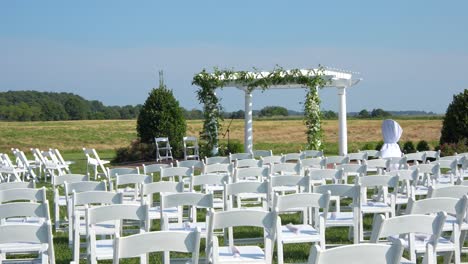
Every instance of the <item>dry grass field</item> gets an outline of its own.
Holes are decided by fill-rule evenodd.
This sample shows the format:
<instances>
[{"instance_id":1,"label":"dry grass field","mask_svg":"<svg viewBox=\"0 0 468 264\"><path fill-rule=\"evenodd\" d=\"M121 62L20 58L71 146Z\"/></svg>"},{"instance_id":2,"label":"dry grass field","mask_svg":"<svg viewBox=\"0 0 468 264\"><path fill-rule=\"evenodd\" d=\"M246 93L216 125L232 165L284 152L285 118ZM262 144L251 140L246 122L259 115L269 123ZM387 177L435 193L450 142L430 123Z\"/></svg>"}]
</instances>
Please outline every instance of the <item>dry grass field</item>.
<instances>
[{"instance_id":1,"label":"dry grass field","mask_svg":"<svg viewBox=\"0 0 468 264\"><path fill-rule=\"evenodd\" d=\"M83 121L30 122L0 122L0 151L5 152L14 147L27 150L32 147L45 148L54 147L64 150L78 150L85 146L93 147L102 150L111 150L128 145L136 136L136 120L89 120ZM254 143L261 144L302 144L306 143L305 128L301 120L263 120L254 122ZM399 122L403 129L402 141L411 140L415 142L422 140L434 143L439 140L442 120L400 120ZM381 120L348 120L348 140L350 144L381 141L382 137L380 128ZM338 139L338 120L324 121L324 135L326 143L336 143ZM243 130L244 124L243 120L234 120L231 127L230 138L243 143ZM202 126L202 121L188 121L187 135L198 136ZM229 120L226 120L220 132L224 133Z\"/></svg>"}]
</instances>

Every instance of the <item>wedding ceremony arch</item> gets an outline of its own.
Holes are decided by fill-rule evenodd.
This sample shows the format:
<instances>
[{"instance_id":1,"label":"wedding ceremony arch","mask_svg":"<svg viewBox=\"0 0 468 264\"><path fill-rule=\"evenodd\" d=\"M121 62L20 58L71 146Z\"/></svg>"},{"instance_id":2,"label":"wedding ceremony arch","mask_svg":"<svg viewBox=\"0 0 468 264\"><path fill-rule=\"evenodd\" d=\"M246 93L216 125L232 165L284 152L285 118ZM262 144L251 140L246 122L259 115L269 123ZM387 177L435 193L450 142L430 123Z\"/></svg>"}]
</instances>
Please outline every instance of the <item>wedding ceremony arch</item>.
<instances>
[{"instance_id":1,"label":"wedding ceremony arch","mask_svg":"<svg viewBox=\"0 0 468 264\"><path fill-rule=\"evenodd\" d=\"M203 105L204 120L202 134L202 138L212 150L213 154L217 154L218 144L218 130L220 123L222 108L216 94L216 88L235 87L245 92L244 151L249 153L253 151L253 104L252 91L259 89L263 90L272 89L307 89L304 105L304 121L306 126L307 144L306 149L321 149L322 143L322 132L320 110L320 100L318 93L318 88L333 87L338 88L339 106L339 155L347 154L346 90L358 83L361 79L353 77L353 73L341 70L330 69L320 66L314 69L292 69L288 70L278 67L269 72L261 71L244 71L222 70L216 68L210 73L204 70L194 76L192 84L199 86L197 93L197 98Z\"/></svg>"}]
</instances>

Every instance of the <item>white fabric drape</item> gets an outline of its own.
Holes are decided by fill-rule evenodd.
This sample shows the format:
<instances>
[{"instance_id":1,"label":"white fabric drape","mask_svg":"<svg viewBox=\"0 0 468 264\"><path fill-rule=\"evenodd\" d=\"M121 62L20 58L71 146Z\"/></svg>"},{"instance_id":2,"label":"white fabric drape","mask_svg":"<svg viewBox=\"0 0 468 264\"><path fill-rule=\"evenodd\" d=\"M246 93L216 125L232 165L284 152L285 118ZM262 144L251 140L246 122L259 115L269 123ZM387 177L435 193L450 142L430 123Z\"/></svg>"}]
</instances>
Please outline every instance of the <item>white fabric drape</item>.
<instances>
[{"instance_id":1,"label":"white fabric drape","mask_svg":"<svg viewBox=\"0 0 468 264\"><path fill-rule=\"evenodd\" d=\"M382 132L384 143L381 149L381 154L382 158L391 157L401 157L402 153L398 144L397 143L401 136L403 131L400 125L396 121L389 119L383 121L382 126Z\"/></svg>"}]
</instances>

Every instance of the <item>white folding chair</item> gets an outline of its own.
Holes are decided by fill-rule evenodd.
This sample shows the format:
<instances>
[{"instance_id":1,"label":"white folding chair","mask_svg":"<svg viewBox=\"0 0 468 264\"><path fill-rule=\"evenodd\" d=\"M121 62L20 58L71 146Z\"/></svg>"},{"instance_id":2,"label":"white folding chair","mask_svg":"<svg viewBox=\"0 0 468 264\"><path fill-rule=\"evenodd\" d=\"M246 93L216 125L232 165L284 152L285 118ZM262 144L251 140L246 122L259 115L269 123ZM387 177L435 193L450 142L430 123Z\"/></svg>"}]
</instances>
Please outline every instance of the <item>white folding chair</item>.
<instances>
[{"instance_id":1,"label":"white folding chair","mask_svg":"<svg viewBox=\"0 0 468 264\"><path fill-rule=\"evenodd\" d=\"M268 180L271 197L276 193L280 193L283 195L287 193L292 193L309 192L309 188L310 184L308 176L301 176L284 175L280 176L271 176Z\"/></svg>"},{"instance_id":2,"label":"white folding chair","mask_svg":"<svg viewBox=\"0 0 468 264\"><path fill-rule=\"evenodd\" d=\"M160 173L161 171L161 169L166 168L172 167L172 163L170 164L152 164L148 165L142 164L143 170L143 174L152 176L153 178L153 182L155 179L155 173Z\"/></svg>"},{"instance_id":3,"label":"white folding chair","mask_svg":"<svg viewBox=\"0 0 468 264\"><path fill-rule=\"evenodd\" d=\"M141 202L149 205L149 220L157 219L161 219L161 207L160 205L161 195L165 194L176 193L182 193L184 188L183 182L174 182L160 181L146 184L142 184L141 189ZM181 213L178 207L173 207L171 208L165 208L165 211L163 212L169 220L174 219L178 219ZM154 198L155 195L159 195L159 198L156 202Z\"/></svg>"},{"instance_id":4,"label":"white folding chair","mask_svg":"<svg viewBox=\"0 0 468 264\"><path fill-rule=\"evenodd\" d=\"M70 225L72 228L69 232L69 246L71 246L73 251L73 259L75 263L79 263L80 255L81 237L86 237L89 235L87 226L86 225L86 209L95 206L101 206L118 204L122 204L123 200L123 197L121 193L116 193L104 191L92 191L80 192L78 193L73 191L69 208L69 218L73 220ZM112 235L116 233L116 229L118 226L112 221L104 221L106 222L96 223L93 227L95 235Z\"/></svg>"},{"instance_id":5,"label":"white folding chair","mask_svg":"<svg viewBox=\"0 0 468 264\"><path fill-rule=\"evenodd\" d=\"M434 253L438 252L450 255L455 251L455 263L460 263L460 249L457 236L453 241L442 237L441 235L446 217L446 213L440 212L435 215L426 215L414 214L394 217L386 219L383 215L376 215L370 242L378 243L381 238L386 238L391 242L398 240L402 240L402 246L409 251L410 261L416 263L417 254L426 254L426 244L432 244ZM458 228L454 224L454 229Z\"/></svg>"},{"instance_id":6,"label":"white folding chair","mask_svg":"<svg viewBox=\"0 0 468 264\"><path fill-rule=\"evenodd\" d=\"M21 177L22 178L24 178L24 174L26 173L26 169L20 168L19 168L13 164L7 154L1 153L0 154L0 159L2 164L0 164L0 175L4 176L0 176L0 180L8 182L13 181L22 181Z\"/></svg>"},{"instance_id":7,"label":"white folding chair","mask_svg":"<svg viewBox=\"0 0 468 264\"><path fill-rule=\"evenodd\" d=\"M334 167L337 165L341 164L345 164L349 163L349 157L345 156L326 156L325 158L324 156L325 162L325 168Z\"/></svg>"},{"instance_id":8,"label":"white folding chair","mask_svg":"<svg viewBox=\"0 0 468 264\"><path fill-rule=\"evenodd\" d=\"M374 176L367 176L359 177L358 180L361 191L361 196L360 200L361 204L360 209L361 209L360 216L360 241L364 241L364 229L363 220L365 214L383 214L387 217L391 217L395 216L395 207L396 193L398 185L398 176L386 176L380 175ZM389 192L388 188L393 188L393 192ZM373 188L374 192L368 190Z\"/></svg>"},{"instance_id":9,"label":"white folding chair","mask_svg":"<svg viewBox=\"0 0 468 264\"><path fill-rule=\"evenodd\" d=\"M325 194L311 193L301 193L297 194L293 194L280 196L276 194L273 205L274 210L279 214L283 212L289 212L293 209L300 209L303 215L303 219L302 223L293 225L291 223L283 225L281 219L277 226L277 243L278 263L284 263L283 246L285 244L308 243L306 242L318 243L322 249L325 249L325 220L324 216L327 213L321 215L319 211L327 212L328 210L330 199L330 193Z\"/></svg>"},{"instance_id":10,"label":"white folding chair","mask_svg":"<svg viewBox=\"0 0 468 264\"><path fill-rule=\"evenodd\" d=\"M303 171L307 170L320 169L324 169L325 167L325 159L324 159L321 157L317 157L315 158L309 158L300 160L300 164L301 168Z\"/></svg>"},{"instance_id":11,"label":"white folding chair","mask_svg":"<svg viewBox=\"0 0 468 264\"><path fill-rule=\"evenodd\" d=\"M63 174L65 175L54 176L52 181L53 185L54 197L54 231L61 230L61 225L68 223L64 216L60 216L60 207L67 207L69 198L65 195L60 195L60 191L65 192L65 182L70 183L80 182L85 181L89 181L89 175L75 174Z\"/></svg>"},{"instance_id":12,"label":"white folding chair","mask_svg":"<svg viewBox=\"0 0 468 264\"><path fill-rule=\"evenodd\" d=\"M9 203L5 204L0 204L0 225L23 224L42 224L50 220L50 215L49 211L48 202L46 201L42 203L22 202Z\"/></svg>"},{"instance_id":13,"label":"white folding chair","mask_svg":"<svg viewBox=\"0 0 468 264\"><path fill-rule=\"evenodd\" d=\"M310 184L313 185L323 185L328 183L337 184L343 182L343 170L331 169L315 169L311 170L307 170L306 174L309 178Z\"/></svg>"},{"instance_id":14,"label":"white folding chair","mask_svg":"<svg viewBox=\"0 0 468 264\"><path fill-rule=\"evenodd\" d=\"M245 182L241 182L226 184L224 186L224 210L241 209L241 208L266 210L266 211L270 209L269 203L270 199L269 194L270 194L269 189L268 182L259 182L247 181ZM245 204L249 204L249 207L242 207L243 202ZM257 204L257 207L253 207L252 204ZM234 205L234 200L236 201L235 206Z\"/></svg>"},{"instance_id":15,"label":"white folding chair","mask_svg":"<svg viewBox=\"0 0 468 264\"><path fill-rule=\"evenodd\" d=\"M201 193L209 194L213 194L213 208L220 209L224 208L224 203L223 199L224 195L224 183L231 183L230 177L228 175L218 174L203 174L191 178L190 186L189 191L192 192L196 192L196 188L200 188Z\"/></svg>"},{"instance_id":16,"label":"white folding chair","mask_svg":"<svg viewBox=\"0 0 468 264\"><path fill-rule=\"evenodd\" d=\"M346 184L348 183L348 178L349 176L353 176L356 178L354 179L367 175L367 165L362 164L341 164L335 166L335 169L339 171L341 170L342 171L342 175L343 183ZM364 163L367 161L363 159Z\"/></svg>"},{"instance_id":17,"label":"white folding chair","mask_svg":"<svg viewBox=\"0 0 468 264\"><path fill-rule=\"evenodd\" d=\"M96 225L100 223L112 221L115 221L116 230L113 235L115 236L122 233L122 230L120 222L123 220L129 220L138 221L140 226L139 231L141 233L149 231L148 206L146 205L118 204L104 206L94 207L86 209L86 224L88 236L87 235L88 253L88 262L95 264L100 260L113 259L114 239L102 239L98 240L96 236Z\"/></svg>"},{"instance_id":18,"label":"white folding chair","mask_svg":"<svg viewBox=\"0 0 468 264\"><path fill-rule=\"evenodd\" d=\"M360 203L360 186L358 185L330 184L313 186L313 192L323 194L330 192L331 196L337 196L341 199L350 198L353 200L349 206L349 209L345 208L341 208L341 202L337 203L334 211L323 212L325 219L325 227L348 227L353 229L351 233L351 229L348 236L349 238L353 237L354 244L359 243L359 237Z\"/></svg>"},{"instance_id":19,"label":"white folding chair","mask_svg":"<svg viewBox=\"0 0 468 264\"><path fill-rule=\"evenodd\" d=\"M411 197L414 200L416 200L416 184L418 176L418 170L400 169L402 170L393 170L386 173L385 175L392 176L398 176L398 184L395 195L396 214L399 214L402 205L406 205ZM388 196L393 195L392 193Z\"/></svg>"},{"instance_id":20,"label":"white folding chair","mask_svg":"<svg viewBox=\"0 0 468 264\"><path fill-rule=\"evenodd\" d=\"M192 137L183 137L184 153L184 160L194 159L196 160L200 160L199 151L198 141L196 137L190 136Z\"/></svg>"},{"instance_id":21,"label":"white folding chair","mask_svg":"<svg viewBox=\"0 0 468 264\"><path fill-rule=\"evenodd\" d=\"M206 237L206 222L198 222L197 217L197 208L203 208L209 211L213 208L213 194L189 193L172 193L172 194L161 195L161 230L170 231L193 231L199 227L202 237ZM171 223L164 213L167 208L179 207L180 213L176 223ZM184 206L188 206L189 208L186 212L189 214L185 217L182 215Z\"/></svg>"},{"instance_id":22,"label":"white folding chair","mask_svg":"<svg viewBox=\"0 0 468 264\"><path fill-rule=\"evenodd\" d=\"M121 258L131 258L140 257L140 263L144 263L149 264L149 258L148 253L153 252L159 252L164 251L166 256L162 259L164 264L170 264L169 251L188 253L192 253L191 261L184 262L187 263L197 264L199 259L200 241L200 232L196 231L192 232L176 231L157 231L155 232L151 232L133 235L125 237L121 237L117 235L114 241L113 258L113 263L118 264Z\"/></svg>"},{"instance_id":23,"label":"white folding chair","mask_svg":"<svg viewBox=\"0 0 468 264\"><path fill-rule=\"evenodd\" d=\"M141 184L147 184L152 182L152 177L148 175L142 174L126 174L122 175L115 175L115 186L113 186L111 181L111 190L114 190L118 192L122 192L124 197L124 202L129 203L140 203L139 198L139 193L140 193L139 189Z\"/></svg>"},{"instance_id":24,"label":"white folding chair","mask_svg":"<svg viewBox=\"0 0 468 264\"><path fill-rule=\"evenodd\" d=\"M233 182L252 181L261 182L269 177L269 168L263 167L247 167L245 168L236 168L234 171L233 178Z\"/></svg>"},{"instance_id":25,"label":"white folding chair","mask_svg":"<svg viewBox=\"0 0 468 264\"><path fill-rule=\"evenodd\" d=\"M286 163L270 164L270 170L269 174L273 176L282 175L304 176L304 172L301 169L300 163L298 162L296 163Z\"/></svg>"},{"instance_id":26,"label":"white folding chair","mask_svg":"<svg viewBox=\"0 0 468 264\"><path fill-rule=\"evenodd\" d=\"M435 151L425 151L425 156L426 160L423 162L427 162L429 161L428 159L434 160L438 160L440 159L441 151L439 150Z\"/></svg>"},{"instance_id":27,"label":"white folding chair","mask_svg":"<svg viewBox=\"0 0 468 264\"><path fill-rule=\"evenodd\" d=\"M272 164L277 164L282 163L284 162L283 157L284 156L278 155L271 155L269 156L261 156L260 159L262 162L263 166L268 166Z\"/></svg>"},{"instance_id":28,"label":"white folding chair","mask_svg":"<svg viewBox=\"0 0 468 264\"><path fill-rule=\"evenodd\" d=\"M403 249L401 242L390 245L372 244L363 244L349 245L323 250L318 246L314 246L311 248L309 257L308 264L320 264L341 263L345 262L351 264L393 264L408 263L406 262L401 262Z\"/></svg>"},{"instance_id":29,"label":"white folding chair","mask_svg":"<svg viewBox=\"0 0 468 264\"><path fill-rule=\"evenodd\" d=\"M384 174L386 171L387 167L389 167L389 160L385 159L370 159L372 160L367 160L362 163L367 166L367 171L368 173L371 172L375 173L379 175Z\"/></svg>"},{"instance_id":30,"label":"white folding chair","mask_svg":"<svg viewBox=\"0 0 468 264\"><path fill-rule=\"evenodd\" d=\"M10 225L0 225L0 262L7 260L6 256L11 253L12 254L25 253L38 252L42 264L50 263L51 264L55 264L55 256L51 225L50 220L41 225L30 224ZM15 259L16 263L22 260Z\"/></svg>"},{"instance_id":31,"label":"white folding chair","mask_svg":"<svg viewBox=\"0 0 468 264\"><path fill-rule=\"evenodd\" d=\"M424 163L426 159L426 153L424 152L418 152L414 153L409 153L404 155L405 158L406 156L407 162L408 162L414 163L412 164L414 165L421 163Z\"/></svg>"},{"instance_id":32,"label":"white folding chair","mask_svg":"<svg viewBox=\"0 0 468 264\"><path fill-rule=\"evenodd\" d=\"M435 164L439 166L439 171L436 171L436 173L434 176L433 180L432 185L437 186L441 186L454 185L458 178L458 160L438 160L431 162L431 164ZM446 174L442 174L441 169L447 170Z\"/></svg>"},{"instance_id":33,"label":"white folding chair","mask_svg":"<svg viewBox=\"0 0 468 264\"><path fill-rule=\"evenodd\" d=\"M103 176L108 179L109 179L108 171L106 167L104 165L108 164L111 162L109 161L100 159L99 155L95 149L83 148L84 153L87 159L87 174L89 174L91 168L93 171L95 181L96 180L97 180L99 176ZM101 170L99 173L99 169Z\"/></svg>"},{"instance_id":34,"label":"white folding chair","mask_svg":"<svg viewBox=\"0 0 468 264\"><path fill-rule=\"evenodd\" d=\"M355 153L348 153L346 156L349 158L350 162L356 162L358 164L362 164L363 162L364 161L368 159L368 154L365 152L357 152Z\"/></svg>"},{"instance_id":35,"label":"white folding chair","mask_svg":"<svg viewBox=\"0 0 468 264\"><path fill-rule=\"evenodd\" d=\"M40 164L37 163L36 160L28 160L24 152L13 148L12 151L16 158L17 165L21 168L26 170L26 179L29 179L38 180L37 175L35 170L38 170L40 173Z\"/></svg>"},{"instance_id":36,"label":"white folding chair","mask_svg":"<svg viewBox=\"0 0 468 264\"><path fill-rule=\"evenodd\" d=\"M285 154L281 154L283 157L283 162L291 162L296 163L302 159L303 155L302 153L287 153Z\"/></svg>"},{"instance_id":37,"label":"white folding chair","mask_svg":"<svg viewBox=\"0 0 468 264\"><path fill-rule=\"evenodd\" d=\"M468 186L458 185L453 185L455 186L439 187L441 188L433 187L429 187L427 198L446 197L450 197L459 199L468 194Z\"/></svg>"},{"instance_id":38,"label":"white folding chair","mask_svg":"<svg viewBox=\"0 0 468 264\"><path fill-rule=\"evenodd\" d=\"M172 148L170 145L169 139L166 137L155 137L156 153L156 161L159 162L166 160L173 160L172 152Z\"/></svg>"},{"instance_id":39,"label":"white folding chair","mask_svg":"<svg viewBox=\"0 0 468 264\"><path fill-rule=\"evenodd\" d=\"M176 160L176 167L182 167L189 168L193 168L201 171L202 170L204 165L203 161L199 160L190 160L182 161Z\"/></svg>"},{"instance_id":40,"label":"white folding chair","mask_svg":"<svg viewBox=\"0 0 468 264\"><path fill-rule=\"evenodd\" d=\"M34 189L36 187L34 181L30 181L28 182L8 182L0 183L0 191L10 189L16 189L21 188L19 189L26 188L30 188Z\"/></svg>"},{"instance_id":41,"label":"white folding chair","mask_svg":"<svg viewBox=\"0 0 468 264\"><path fill-rule=\"evenodd\" d=\"M211 212L209 220L209 225L207 239L207 257L213 264L226 263L265 263L270 264L272 263L275 234L276 234L276 226L279 221L277 214L274 212L242 209L244 210L237 210L217 212ZM257 245L241 246L234 245L234 235L231 230L235 227L241 226L246 226L259 227L263 229L262 239L263 237L264 250ZM228 229L228 246L220 247L218 239L213 232L220 229Z\"/></svg>"}]
</instances>

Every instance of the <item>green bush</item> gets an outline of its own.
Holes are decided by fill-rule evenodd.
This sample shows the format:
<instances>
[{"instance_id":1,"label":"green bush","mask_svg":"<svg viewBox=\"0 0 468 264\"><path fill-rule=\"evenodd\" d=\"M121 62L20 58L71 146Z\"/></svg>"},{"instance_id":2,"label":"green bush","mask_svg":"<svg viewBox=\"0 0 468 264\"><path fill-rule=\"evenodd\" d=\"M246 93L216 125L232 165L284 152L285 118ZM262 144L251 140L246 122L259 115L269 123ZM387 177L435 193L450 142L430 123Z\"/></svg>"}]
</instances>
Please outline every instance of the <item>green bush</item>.
<instances>
[{"instance_id":1,"label":"green bush","mask_svg":"<svg viewBox=\"0 0 468 264\"><path fill-rule=\"evenodd\" d=\"M360 149L361 150L371 150L376 149L376 144L373 142L368 142L364 144Z\"/></svg>"},{"instance_id":2,"label":"green bush","mask_svg":"<svg viewBox=\"0 0 468 264\"><path fill-rule=\"evenodd\" d=\"M429 151L430 149L430 147L427 141L423 140L422 140L417 143L416 149L421 152L422 151Z\"/></svg>"},{"instance_id":3,"label":"green bush","mask_svg":"<svg viewBox=\"0 0 468 264\"><path fill-rule=\"evenodd\" d=\"M380 141L376 144L375 149L376 150L380 151L384 143L383 141Z\"/></svg>"},{"instance_id":4,"label":"green bush","mask_svg":"<svg viewBox=\"0 0 468 264\"><path fill-rule=\"evenodd\" d=\"M153 144L142 143L139 139L132 141L131 145L127 147L123 147L116 150L116 155L112 162L113 163L121 163L138 161L151 160L155 160L155 145Z\"/></svg>"},{"instance_id":5,"label":"green bush","mask_svg":"<svg viewBox=\"0 0 468 264\"><path fill-rule=\"evenodd\" d=\"M454 95L452 103L448 107L444 118L441 132L440 145L447 143L458 143L463 140L468 138L468 89L465 89L464 92L457 95Z\"/></svg>"},{"instance_id":6,"label":"green bush","mask_svg":"<svg viewBox=\"0 0 468 264\"><path fill-rule=\"evenodd\" d=\"M455 154L456 153L463 153L468 152L468 139L463 139L456 143L447 143L443 144L438 147L439 148L441 152L441 156L451 156Z\"/></svg>"},{"instance_id":7,"label":"green bush","mask_svg":"<svg viewBox=\"0 0 468 264\"><path fill-rule=\"evenodd\" d=\"M411 141L406 141L403 146L403 150L402 148L403 153L407 154L411 153L415 153L416 151L416 149L413 142Z\"/></svg>"},{"instance_id":8,"label":"green bush","mask_svg":"<svg viewBox=\"0 0 468 264\"><path fill-rule=\"evenodd\" d=\"M186 122L181 108L178 101L174 97L172 91L161 85L160 87L151 91L148 98L143 105L139 114L137 122L137 133L142 143L150 144L154 144L154 137L168 137L172 148L172 153L174 157L182 157L183 153L183 138L186 133Z\"/></svg>"}]
</instances>

